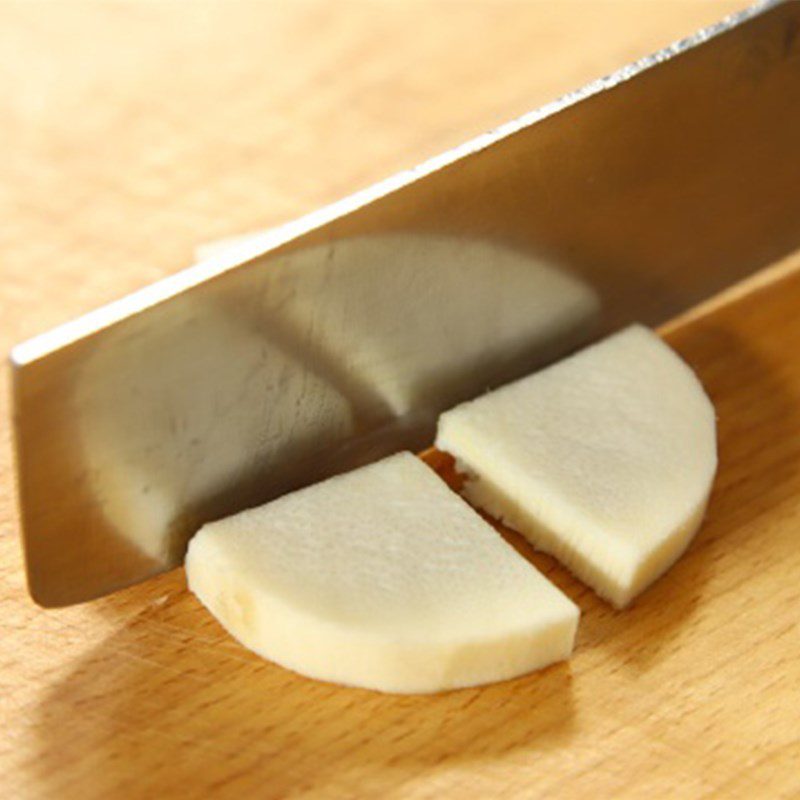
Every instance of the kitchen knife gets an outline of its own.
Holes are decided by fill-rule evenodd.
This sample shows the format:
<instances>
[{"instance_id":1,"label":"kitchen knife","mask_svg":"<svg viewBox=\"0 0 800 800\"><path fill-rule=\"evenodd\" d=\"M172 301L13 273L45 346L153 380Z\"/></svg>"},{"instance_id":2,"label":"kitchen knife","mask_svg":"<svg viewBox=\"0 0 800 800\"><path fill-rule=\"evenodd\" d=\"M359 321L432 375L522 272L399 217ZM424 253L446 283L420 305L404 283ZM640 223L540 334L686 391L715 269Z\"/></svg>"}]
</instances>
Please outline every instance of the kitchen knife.
<instances>
[{"instance_id":1,"label":"kitchen knife","mask_svg":"<svg viewBox=\"0 0 800 800\"><path fill-rule=\"evenodd\" d=\"M286 226L253 237L191 268L15 347L11 357L20 511L30 592L43 606L61 606L97 597L181 563L188 537L203 523L402 448L419 448L430 442L436 416L444 408L543 365L631 319L656 325L800 245L800 2L775 2L758 5L465 144Z\"/></svg>"}]
</instances>

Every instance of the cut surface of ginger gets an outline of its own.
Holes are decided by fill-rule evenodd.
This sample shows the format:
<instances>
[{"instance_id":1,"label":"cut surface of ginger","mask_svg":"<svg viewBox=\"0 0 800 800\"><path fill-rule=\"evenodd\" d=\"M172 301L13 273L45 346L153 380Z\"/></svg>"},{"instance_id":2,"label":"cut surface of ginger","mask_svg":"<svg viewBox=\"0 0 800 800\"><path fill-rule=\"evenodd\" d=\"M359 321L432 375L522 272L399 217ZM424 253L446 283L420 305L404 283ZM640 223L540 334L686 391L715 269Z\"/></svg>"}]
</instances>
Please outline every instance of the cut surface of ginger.
<instances>
[{"instance_id":1,"label":"cut surface of ginger","mask_svg":"<svg viewBox=\"0 0 800 800\"><path fill-rule=\"evenodd\" d=\"M463 493L468 500L524 535L535 547L550 553L615 606L622 607L668 569L688 545L702 520L717 466L715 412L698 379L684 361L650 330L636 324L546 369L448 411L439 418L436 446L454 456L460 470L468 474Z\"/></svg>"},{"instance_id":2,"label":"cut surface of ginger","mask_svg":"<svg viewBox=\"0 0 800 800\"><path fill-rule=\"evenodd\" d=\"M234 637L251 650L303 675L336 683L398 693L426 693L508 679L567 658L572 651L579 613L577 607L521 556L426 465L410 453L402 453L287 495L268 504L204 526L190 542L186 563L189 587Z\"/></svg>"}]
</instances>

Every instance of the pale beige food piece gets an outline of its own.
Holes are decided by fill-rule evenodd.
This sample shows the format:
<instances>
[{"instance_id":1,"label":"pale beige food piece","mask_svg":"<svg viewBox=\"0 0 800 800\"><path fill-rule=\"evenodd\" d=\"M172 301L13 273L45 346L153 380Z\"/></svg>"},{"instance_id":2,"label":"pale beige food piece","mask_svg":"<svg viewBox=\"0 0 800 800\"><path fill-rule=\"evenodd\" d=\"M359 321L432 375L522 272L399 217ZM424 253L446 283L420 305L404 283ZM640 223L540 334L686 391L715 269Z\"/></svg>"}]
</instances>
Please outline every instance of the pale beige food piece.
<instances>
[{"instance_id":1,"label":"pale beige food piece","mask_svg":"<svg viewBox=\"0 0 800 800\"><path fill-rule=\"evenodd\" d=\"M632 326L542 371L444 413L438 424L437 447L454 455L461 469L471 476L463 490L467 499L525 535L537 547L554 555L605 598L621 608L657 578L682 554L702 521L717 465L714 409L695 374L656 334L641 326Z\"/></svg>"},{"instance_id":2,"label":"pale beige food piece","mask_svg":"<svg viewBox=\"0 0 800 800\"><path fill-rule=\"evenodd\" d=\"M190 588L238 641L263 656L304 675L338 683L398 693L433 692L510 678L567 658L572 651L579 613L577 607L517 553L485 521L415 456L403 453L299 491L262 506L203 527L191 542L185 564Z\"/></svg>"}]
</instances>

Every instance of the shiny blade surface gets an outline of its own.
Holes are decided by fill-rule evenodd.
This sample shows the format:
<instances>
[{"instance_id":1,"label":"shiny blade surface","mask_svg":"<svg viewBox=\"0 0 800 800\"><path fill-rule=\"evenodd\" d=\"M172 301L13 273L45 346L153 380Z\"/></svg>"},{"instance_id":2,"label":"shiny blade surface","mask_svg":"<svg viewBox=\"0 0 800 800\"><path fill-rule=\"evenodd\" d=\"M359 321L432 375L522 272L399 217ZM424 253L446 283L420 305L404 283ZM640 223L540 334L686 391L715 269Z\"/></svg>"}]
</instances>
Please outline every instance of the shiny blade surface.
<instances>
[{"instance_id":1,"label":"shiny blade surface","mask_svg":"<svg viewBox=\"0 0 800 800\"><path fill-rule=\"evenodd\" d=\"M800 2L761 5L418 167L21 345L12 351L15 433L25 554L31 594L43 606L59 606L91 599L180 563L190 535L203 523L404 447L417 448L429 443L438 411L536 368L612 328L633 320L657 324L800 245Z\"/></svg>"}]
</instances>

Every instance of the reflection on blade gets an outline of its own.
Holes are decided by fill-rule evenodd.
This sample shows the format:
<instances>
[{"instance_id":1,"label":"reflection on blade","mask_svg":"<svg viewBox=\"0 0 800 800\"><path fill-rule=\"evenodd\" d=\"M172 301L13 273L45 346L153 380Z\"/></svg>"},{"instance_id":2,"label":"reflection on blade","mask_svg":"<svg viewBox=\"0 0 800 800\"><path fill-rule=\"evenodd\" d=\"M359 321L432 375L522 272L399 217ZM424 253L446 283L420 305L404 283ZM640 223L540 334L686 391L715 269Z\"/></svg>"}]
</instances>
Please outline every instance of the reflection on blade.
<instances>
[{"instance_id":1,"label":"reflection on blade","mask_svg":"<svg viewBox=\"0 0 800 800\"><path fill-rule=\"evenodd\" d=\"M408 445L428 443L438 411L559 356L589 338L600 308L593 290L566 273L501 245L439 236L388 235L357 238L290 252L272 262L260 292L244 294L236 288L197 300L188 296L157 329L141 324L113 331L76 371L72 403L90 492L107 525L159 568L178 562L187 539L199 524Z\"/></svg>"}]
</instances>

